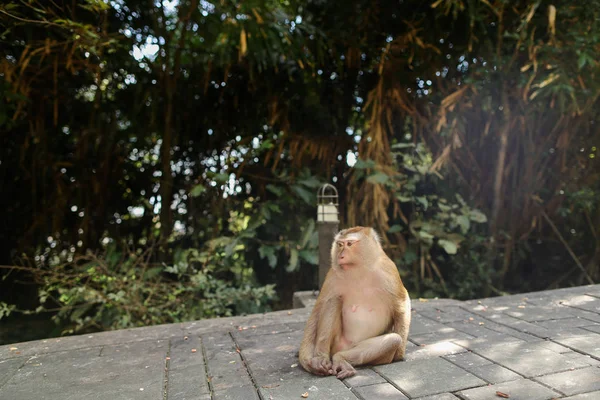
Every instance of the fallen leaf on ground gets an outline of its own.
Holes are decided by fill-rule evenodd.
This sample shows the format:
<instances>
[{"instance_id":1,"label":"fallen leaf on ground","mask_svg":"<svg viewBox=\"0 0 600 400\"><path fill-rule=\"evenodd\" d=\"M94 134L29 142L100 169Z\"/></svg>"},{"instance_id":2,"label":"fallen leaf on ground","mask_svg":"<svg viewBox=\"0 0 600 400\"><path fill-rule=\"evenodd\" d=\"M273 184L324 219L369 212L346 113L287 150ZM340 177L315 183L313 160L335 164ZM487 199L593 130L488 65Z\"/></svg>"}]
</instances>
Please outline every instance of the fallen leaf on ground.
<instances>
[{"instance_id":1,"label":"fallen leaf on ground","mask_svg":"<svg viewBox=\"0 0 600 400\"><path fill-rule=\"evenodd\" d=\"M423 298L419 298L419 301L422 302L428 302L428 299Z\"/></svg>"},{"instance_id":2,"label":"fallen leaf on ground","mask_svg":"<svg viewBox=\"0 0 600 400\"><path fill-rule=\"evenodd\" d=\"M292 312L290 311L288 311L288 315L292 315Z\"/></svg>"},{"instance_id":3,"label":"fallen leaf on ground","mask_svg":"<svg viewBox=\"0 0 600 400\"><path fill-rule=\"evenodd\" d=\"M523 309L526 307L523 305L519 305L518 308Z\"/></svg>"},{"instance_id":4,"label":"fallen leaf on ground","mask_svg":"<svg viewBox=\"0 0 600 400\"><path fill-rule=\"evenodd\" d=\"M184 336L184 340L188 340L188 336Z\"/></svg>"},{"instance_id":5,"label":"fallen leaf on ground","mask_svg":"<svg viewBox=\"0 0 600 400\"><path fill-rule=\"evenodd\" d=\"M197 351L197 349L193 348L195 349L191 349L192 354L193 353L196 353Z\"/></svg>"},{"instance_id":6,"label":"fallen leaf on ground","mask_svg":"<svg viewBox=\"0 0 600 400\"><path fill-rule=\"evenodd\" d=\"M9 351L10 350L11 351L15 351L19 349L16 347L10 347Z\"/></svg>"},{"instance_id":7,"label":"fallen leaf on ground","mask_svg":"<svg viewBox=\"0 0 600 400\"><path fill-rule=\"evenodd\" d=\"M278 384L270 384L266 385L263 385L262 388L266 388L267 389L277 387L281 385Z\"/></svg>"},{"instance_id":8,"label":"fallen leaf on ground","mask_svg":"<svg viewBox=\"0 0 600 400\"><path fill-rule=\"evenodd\" d=\"M294 364L293 365L292 363L291 368L295 368L299 365L296 363Z\"/></svg>"},{"instance_id":9,"label":"fallen leaf on ground","mask_svg":"<svg viewBox=\"0 0 600 400\"><path fill-rule=\"evenodd\" d=\"M510 398L510 395L507 394L499 391L496 391L496 396L504 398Z\"/></svg>"},{"instance_id":10,"label":"fallen leaf on ground","mask_svg":"<svg viewBox=\"0 0 600 400\"><path fill-rule=\"evenodd\" d=\"M171 358L170 357L166 357L166 360L170 360Z\"/></svg>"},{"instance_id":11,"label":"fallen leaf on ground","mask_svg":"<svg viewBox=\"0 0 600 400\"><path fill-rule=\"evenodd\" d=\"M309 395L309 393L307 392L304 393L300 396L303 398L307 398Z\"/></svg>"}]
</instances>

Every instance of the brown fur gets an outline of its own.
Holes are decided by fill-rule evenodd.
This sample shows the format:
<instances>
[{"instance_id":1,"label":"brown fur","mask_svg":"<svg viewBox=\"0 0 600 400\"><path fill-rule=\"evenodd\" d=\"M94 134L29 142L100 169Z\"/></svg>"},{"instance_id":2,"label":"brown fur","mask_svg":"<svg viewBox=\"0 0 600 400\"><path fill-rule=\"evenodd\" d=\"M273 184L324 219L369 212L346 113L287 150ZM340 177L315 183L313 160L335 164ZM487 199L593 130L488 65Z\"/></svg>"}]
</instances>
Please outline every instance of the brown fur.
<instances>
[{"instance_id":1,"label":"brown fur","mask_svg":"<svg viewBox=\"0 0 600 400\"><path fill-rule=\"evenodd\" d=\"M336 236L331 250L332 266L328 273L314 308L307 322L299 354L299 360L304 369L316 375L335 375L341 379L355 374L354 366L369 364L373 365L384 364L403 359L404 357L411 317L409 296L403 285L395 264L385 253L380 245L379 238L373 229L358 226L341 231Z\"/></svg>"}]
</instances>

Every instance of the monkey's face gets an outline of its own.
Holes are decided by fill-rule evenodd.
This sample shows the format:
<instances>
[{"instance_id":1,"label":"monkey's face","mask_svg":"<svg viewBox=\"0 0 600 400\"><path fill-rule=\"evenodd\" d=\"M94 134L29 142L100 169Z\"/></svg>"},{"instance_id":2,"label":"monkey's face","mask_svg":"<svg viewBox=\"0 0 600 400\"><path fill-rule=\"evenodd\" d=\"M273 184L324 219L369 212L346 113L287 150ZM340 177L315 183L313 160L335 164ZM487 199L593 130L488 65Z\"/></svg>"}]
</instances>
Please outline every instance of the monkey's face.
<instances>
[{"instance_id":1,"label":"monkey's face","mask_svg":"<svg viewBox=\"0 0 600 400\"><path fill-rule=\"evenodd\" d=\"M346 235L338 235L334 242L334 260L342 269L346 269L362 261L363 257L361 256L365 239L364 235L353 233Z\"/></svg>"}]
</instances>

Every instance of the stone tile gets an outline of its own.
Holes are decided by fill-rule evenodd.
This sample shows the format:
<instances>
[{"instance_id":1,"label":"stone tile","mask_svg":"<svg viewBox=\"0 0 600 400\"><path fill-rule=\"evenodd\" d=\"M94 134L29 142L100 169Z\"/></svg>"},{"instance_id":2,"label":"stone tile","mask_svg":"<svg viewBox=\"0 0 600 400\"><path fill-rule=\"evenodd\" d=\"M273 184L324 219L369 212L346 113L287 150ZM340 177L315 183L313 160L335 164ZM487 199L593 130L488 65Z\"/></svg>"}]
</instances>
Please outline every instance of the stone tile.
<instances>
[{"instance_id":1,"label":"stone tile","mask_svg":"<svg viewBox=\"0 0 600 400\"><path fill-rule=\"evenodd\" d=\"M556 338L555 341L563 345L585 354L587 354L600 359L600 336L595 334L591 334L589 335L584 335L569 337L560 338Z\"/></svg>"},{"instance_id":2,"label":"stone tile","mask_svg":"<svg viewBox=\"0 0 600 400\"><path fill-rule=\"evenodd\" d=\"M207 382L206 377L202 371L201 376L197 370L190 371L187 367L186 369L170 370L168 371L167 398L170 400L194 400L199 399L206 395L210 397L210 393Z\"/></svg>"},{"instance_id":3,"label":"stone tile","mask_svg":"<svg viewBox=\"0 0 600 400\"><path fill-rule=\"evenodd\" d=\"M535 346L536 346L547 349L553 351L557 353L567 353L573 351L567 347L564 346L559 344L552 341L546 341L548 340L544 341L540 341L535 344Z\"/></svg>"},{"instance_id":4,"label":"stone tile","mask_svg":"<svg viewBox=\"0 0 600 400\"><path fill-rule=\"evenodd\" d=\"M461 340L454 341L454 343L472 351L475 351L481 349L498 346L498 345L519 344L527 343L526 342L513 336L503 334L499 333L495 333L483 337L473 339Z\"/></svg>"},{"instance_id":5,"label":"stone tile","mask_svg":"<svg viewBox=\"0 0 600 400\"><path fill-rule=\"evenodd\" d=\"M474 353L470 352L464 352L466 353L452 354L443 357L453 363L461 367L461 368L469 370L471 368L473 368L492 364L492 362Z\"/></svg>"},{"instance_id":6,"label":"stone tile","mask_svg":"<svg viewBox=\"0 0 600 400\"><path fill-rule=\"evenodd\" d=\"M456 329L467 333L475 337L484 338L493 337L499 333L501 333L524 341L541 340L536 336L534 336L482 318L477 317L472 320L452 323L447 325Z\"/></svg>"},{"instance_id":7,"label":"stone tile","mask_svg":"<svg viewBox=\"0 0 600 400\"><path fill-rule=\"evenodd\" d=\"M238 342L243 356L247 366L258 385L267 385L280 383L282 379L285 381L296 378L300 378L307 375L300 365L296 354L298 350L302 335L302 331L277 334L268 336L269 340L258 337L247 338Z\"/></svg>"},{"instance_id":8,"label":"stone tile","mask_svg":"<svg viewBox=\"0 0 600 400\"><path fill-rule=\"evenodd\" d=\"M168 377L167 393L169 399L179 399L183 400L198 399L205 395L210 393L207 380L207 373L205 367L203 356L203 346L198 337L185 337L171 339L170 343Z\"/></svg>"},{"instance_id":9,"label":"stone tile","mask_svg":"<svg viewBox=\"0 0 600 400\"><path fill-rule=\"evenodd\" d=\"M388 383L384 383L367 386L359 387L354 390L362 399L367 400L407 400L409 399L396 388Z\"/></svg>"},{"instance_id":10,"label":"stone tile","mask_svg":"<svg viewBox=\"0 0 600 400\"><path fill-rule=\"evenodd\" d=\"M511 400L549 400L560 396L560 394L545 387L538 383L528 380L522 379L520 380L466 390L456 393L462 398L468 400L482 400L499 399L495 392L501 392L509 395Z\"/></svg>"},{"instance_id":11,"label":"stone tile","mask_svg":"<svg viewBox=\"0 0 600 400\"><path fill-rule=\"evenodd\" d=\"M169 363L169 369L192 368L197 368L204 373L203 345L198 337L188 337L186 340L184 336L180 338L174 338L170 340Z\"/></svg>"},{"instance_id":12,"label":"stone tile","mask_svg":"<svg viewBox=\"0 0 600 400\"><path fill-rule=\"evenodd\" d=\"M375 370L392 382L411 398L455 391L487 384L482 380L444 359L440 358L434 358L402 363L398 363L375 367Z\"/></svg>"},{"instance_id":13,"label":"stone tile","mask_svg":"<svg viewBox=\"0 0 600 400\"><path fill-rule=\"evenodd\" d=\"M587 331L593 332L597 334L600 334L600 324L596 324L594 325L589 325L581 326L581 328Z\"/></svg>"},{"instance_id":14,"label":"stone tile","mask_svg":"<svg viewBox=\"0 0 600 400\"><path fill-rule=\"evenodd\" d=\"M458 397L457 397L450 393L444 393L436 395L423 397L421 397L416 400L459 400Z\"/></svg>"},{"instance_id":15,"label":"stone tile","mask_svg":"<svg viewBox=\"0 0 600 400\"><path fill-rule=\"evenodd\" d=\"M248 400L259 400L260 398L257 393L253 385L249 384L239 384L241 385L232 386L225 389L215 390L212 394L212 400L237 400L241 399Z\"/></svg>"},{"instance_id":16,"label":"stone tile","mask_svg":"<svg viewBox=\"0 0 600 400\"><path fill-rule=\"evenodd\" d=\"M303 377L269 385L259 386L259 391L263 399L301 399L301 394L308 393L308 400L328 400L332 399L349 400L356 400L357 397L343 382L332 376L328 377L318 377L310 375L306 373ZM237 399L245 399L245 397L240 397Z\"/></svg>"},{"instance_id":17,"label":"stone tile","mask_svg":"<svg viewBox=\"0 0 600 400\"><path fill-rule=\"evenodd\" d=\"M365 368L363 369L357 369L357 373L353 376L345 379L344 382L347 386L353 387L366 386L376 384L385 383L386 380L370 368Z\"/></svg>"},{"instance_id":18,"label":"stone tile","mask_svg":"<svg viewBox=\"0 0 600 400\"><path fill-rule=\"evenodd\" d=\"M582 354L574 351L571 351L563 353L563 355L569 358L591 366L600 366L600 361L588 355Z\"/></svg>"},{"instance_id":19,"label":"stone tile","mask_svg":"<svg viewBox=\"0 0 600 400\"><path fill-rule=\"evenodd\" d=\"M490 334L497 333L490 327L494 324L482 318L475 316L473 320L461 321L454 322L446 324L447 326L458 330L466 333L474 337L484 337Z\"/></svg>"},{"instance_id":20,"label":"stone tile","mask_svg":"<svg viewBox=\"0 0 600 400\"><path fill-rule=\"evenodd\" d=\"M600 324L581 317L573 317L567 318L554 320L542 321L535 323L551 331L557 331L568 330L574 328L594 326L600 328Z\"/></svg>"},{"instance_id":21,"label":"stone tile","mask_svg":"<svg viewBox=\"0 0 600 400\"><path fill-rule=\"evenodd\" d=\"M446 329L446 326L443 324L423 317L417 314L413 314L413 318L411 319L411 323L409 333L410 337L417 335L427 334L438 331Z\"/></svg>"},{"instance_id":22,"label":"stone tile","mask_svg":"<svg viewBox=\"0 0 600 400\"><path fill-rule=\"evenodd\" d=\"M411 336L411 340L418 345L425 344L425 345L439 342L450 341L465 339L471 339L475 337L450 327L445 328L432 333L427 334L415 335Z\"/></svg>"},{"instance_id":23,"label":"stone tile","mask_svg":"<svg viewBox=\"0 0 600 400\"><path fill-rule=\"evenodd\" d=\"M484 380L489 383L494 384L511 381L517 380L523 377L499 365L495 364L490 364L488 365L467 368L467 370L476 376Z\"/></svg>"},{"instance_id":24,"label":"stone tile","mask_svg":"<svg viewBox=\"0 0 600 400\"><path fill-rule=\"evenodd\" d=\"M461 353L466 351L464 348L450 342L439 342L432 344L419 347L414 350L412 350L406 354L405 359L408 362L416 360L420 360L429 358L433 358L446 355L453 354Z\"/></svg>"},{"instance_id":25,"label":"stone tile","mask_svg":"<svg viewBox=\"0 0 600 400\"><path fill-rule=\"evenodd\" d=\"M94 347L99 348L103 346L163 339L166 339L183 335L177 324L173 325L165 325L109 331L82 335L61 337L0 346L0 359L12 358L20 356L31 356L64 351L83 349ZM11 351L10 349L16 347L18 351Z\"/></svg>"},{"instance_id":26,"label":"stone tile","mask_svg":"<svg viewBox=\"0 0 600 400\"><path fill-rule=\"evenodd\" d=\"M452 307L452 306L456 307L461 306L463 302L458 300L450 299L412 299L412 309L418 312L425 310L434 309L438 309L444 307Z\"/></svg>"},{"instance_id":27,"label":"stone tile","mask_svg":"<svg viewBox=\"0 0 600 400\"><path fill-rule=\"evenodd\" d=\"M561 399L563 400L595 400L600 399L600 391L597 391L593 392L567 397Z\"/></svg>"},{"instance_id":28,"label":"stone tile","mask_svg":"<svg viewBox=\"0 0 600 400\"><path fill-rule=\"evenodd\" d=\"M594 297L587 295L576 295L563 302L563 304L572 307L589 311L600 315L600 298Z\"/></svg>"},{"instance_id":29,"label":"stone tile","mask_svg":"<svg viewBox=\"0 0 600 400\"><path fill-rule=\"evenodd\" d=\"M0 388L15 374L16 374L19 368L24 365L28 358L20 357L18 358L13 358L4 360L0 360Z\"/></svg>"},{"instance_id":30,"label":"stone tile","mask_svg":"<svg viewBox=\"0 0 600 400\"><path fill-rule=\"evenodd\" d=\"M568 358L559 353L553 351L543 347L544 344L534 343L521 343L517 344L503 344L491 347L479 349L477 353L501 365L526 377L538 376L586 366L586 364Z\"/></svg>"},{"instance_id":31,"label":"stone tile","mask_svg":"<svg viewBox=\"0 0 600 400\"><path fill-rule=\"evenodd\" d=\"M590 367L582 369L557 373L536 378L536 380L561 392L567 395L573 395L587 392L600 390L600 369L595 367Z\"/></svg>"},{"instance_id":32,"label":"stone tile","mask_svg":"<svg viewBox=\"0 0 600 400\"><path fill-rule=\"evenodd\" d=\"M19 371L9 379L0 390L0 398L13 400L28 399L50 399L73 400L78 399L113 400L119 398L135 399L162 398L163 394L165 360L169 342L152 340L128 345L107 346L100 357L96 348L67 351L31 357Z\"/></svg>"},{"instance_id":33,"label":"stone tile","mask_svg":"<svg viewBox=\"0 0 600 400\"><path fill-rule=\"evenodd\" d=\"M459 321L464 321L476 316L474 314L458 307L442 307L444 308L431 309L427 310L419 311L419 314L431 319L442 324Z\"/></svg>"},{"instance_id":34,"label":"stone tile","mask_svg":"<svg viewBox=\"0 0 600 400\"><path fill-rule=\"evenodd\" d=\"M577 316L577 317L592 321L596 323L600 323L600 314L595 312L588 311L576 308L572 308L572 311L573 315Z\"/></svg>"},{"instance_id":35,"label":"stone tile","mask_svg":"<svg viewBox=\"0 0 600 400\"><path fill-rule=\"evenodd\" d=\"M249 326L244 326L239 329L232 331L232 334L236 340L248 337L257 336L267 337L271 334L276 334L284 332L290 332L291 330L288 324L274 324L272 325L267 325L261 326L253 325Z\"/></svg>"},{"instance_id":36,"label":"stone tile","mask_svg":"<svg viewBox=\"0 0 600 400\"><path fill-rule=\"evenodd\" d=\"M522 306L511 307L507 310L502 311L506 314L513 317L530 322L539 321L555 320L569 318L573 318L572 308L558 305L553 307L551 306L542 306L520 305Z\"/></svg>"}]
</instances>

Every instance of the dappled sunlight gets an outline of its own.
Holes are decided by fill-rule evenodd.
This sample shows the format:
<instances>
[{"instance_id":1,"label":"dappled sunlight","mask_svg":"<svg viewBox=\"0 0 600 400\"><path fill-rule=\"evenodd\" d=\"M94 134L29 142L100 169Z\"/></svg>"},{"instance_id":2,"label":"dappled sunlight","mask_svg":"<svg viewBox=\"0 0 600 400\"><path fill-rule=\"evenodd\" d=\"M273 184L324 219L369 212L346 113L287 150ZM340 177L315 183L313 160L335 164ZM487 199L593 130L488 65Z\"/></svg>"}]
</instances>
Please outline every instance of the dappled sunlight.
<instances>
[{"instance_id":1,"label":"dappled sunlight","mask_svg":"<svg viewBox=\"0 0 600 400\"><path fill-rule=\"evenodd\" d=\"M578 306L596 302L600 304L600 302L597 298L586 295L580 295L582 296L577 296L573 297L563 303L572 306Z\"/></svg>"}]
</instances>

